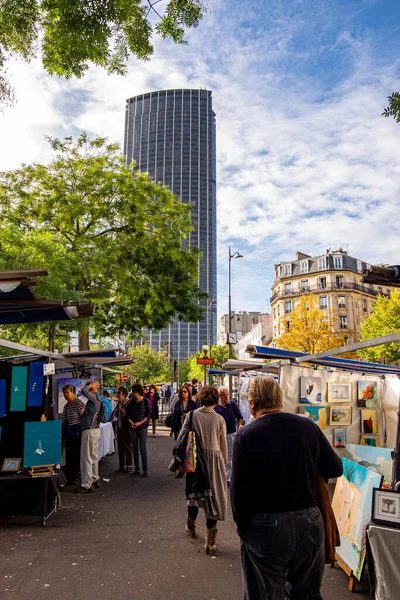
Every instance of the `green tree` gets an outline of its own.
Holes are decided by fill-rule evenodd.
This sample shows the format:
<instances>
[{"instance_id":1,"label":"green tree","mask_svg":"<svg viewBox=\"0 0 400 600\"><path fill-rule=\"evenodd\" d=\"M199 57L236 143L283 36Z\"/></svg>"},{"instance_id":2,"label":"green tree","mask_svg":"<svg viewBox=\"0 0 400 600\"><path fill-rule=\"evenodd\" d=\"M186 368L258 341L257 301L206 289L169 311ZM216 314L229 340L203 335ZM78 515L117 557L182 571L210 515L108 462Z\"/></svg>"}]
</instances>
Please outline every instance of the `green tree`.
<instances>
[{"instance_id":1,"label":"green tree","mask_svg":"<svg viewBox=\"0 0 400 600\"><path fill-rule=\"evenodd\" d=\"M156 352L147 344L136 347L128 352L134 359L132 365L123 368L124 372L135 380L144 384L157 383L171 380L171 366L166 354Z\"/></svg>"},{"instance_id":2,"label":"green tree","mask_svg":"<svg viewBox=\"0 0 400 600\"><path fill-rule=\"evenodd\" d=\"M82 77L91 63L107 69L111 73L126 74L127 62L130 55L147 61L153 53L152 35L155 34L179 44L185 43L185 31L198 26L206 11L205 5L199 0L167 0L161 10L158 0L2 0L0 7L0 102L13 102L13 91L7 78L6 67L8 58L18 58L27 61L41 53L44 68L49 74L67 77Z\"/></svg>"},{"instance_id":3,"label":"green tree","mask_svg":"<svg viewBox=\"0 0 400 600\"><path fill-rule=\"evenodd\" d=\"M400 92L395 92L390 96L388 98L388 105L384 110L382 115L388 118L393 117L397 123L400 123Z\"/></svg>"},{"instance_id":4,"label":"green tree","mask_svg":"<svg viewBox=\"0 0 400 600\"><path fill-rule=\"evenodd\" d=\"M189 366L189 379L196 378L203 382L204 376L204 365L197 365L197 358L204 356L203 352L197 352L192 355L188 358ZM229 350L228 345L213 345L211 348L211 352L206 354L214 359L214 365L212 366L217 368L225 362L228 358Z\"/></svg>"},{"instance_id":5,"label":"green tree","mask_svg":"<svg viewBox=\"0 0 400 600\"><path fill-rule=\"evenodd\" d=\"M335 332L336 319L330 310L320 310L318 297L314 294L302 296L290 316L289 327L287 325L288 318L282 319L281 324L285 332L276 339L276 343L279 348L312 354L339 347L345 343L344 334Z\"/></svg>"},{"instance_id":6,"label":"green tree","mask_svg":"<svg viewBox=\"0 0 400 600\"><path fill-rule=\"evenodd\" d=\"M361 336L362 340L368 340L390 334L400 332L400 289L393 289L389 297L379 295L372 306L372 314L361 323ZM365 349L359 351L359 355L365 360L373 362L380 362L385 361L390 363L400 359L400 341Z\"/></svg>"},{"instance_id":7,"label":"green tree","mask_svg":"<svg viewBox=\"0 0 400 600\"><path fill-rule=\"evenodd\" d=\"M188 247L187 239L191 230L190 206L182 203L166 186L153 182L147 174L134 171L134 165L126 166L118 145L109 143L103 138L89 139L83 133L76 142L67 137L65 141L49 140L56 157L49 165L23 166L16 171L0 173L0 242L2 246L0 268L48 267L50 276L39 283L38 292L54 298L79 300L95 303L96 313L93 322L97 336L136 334L144 327L160 330L175 318L195 322L203 317L198 301L202 295L197 286L198 250ZM81 326L80 349L88 349L88 321Z\"/></svg>"}]
</instances>

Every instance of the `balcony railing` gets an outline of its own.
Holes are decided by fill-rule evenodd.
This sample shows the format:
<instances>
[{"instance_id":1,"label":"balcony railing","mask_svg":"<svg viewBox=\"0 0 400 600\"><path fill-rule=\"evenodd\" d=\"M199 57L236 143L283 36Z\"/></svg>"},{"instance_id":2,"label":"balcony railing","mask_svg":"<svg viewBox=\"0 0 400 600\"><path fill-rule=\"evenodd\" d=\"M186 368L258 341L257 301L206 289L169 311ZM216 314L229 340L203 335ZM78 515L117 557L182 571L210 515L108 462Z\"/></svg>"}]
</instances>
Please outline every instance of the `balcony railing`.
<instances>
[{"instance_id":1,"label":"balcony railing","mask_svg":"<svg viewBox=\"0 0 400 600\"><path fill-rule=\"evenodd\" d=\"M387 296L390 295L388 291L379 291L372 289L368 286L361 284L350 282L344 282L340 284L328 284L324 287L321 286L307 287L284 291L273 295L269 298L271 303L277 299L292 298L296 296L304 295L314 293L318 293L339 292L349 290L358 291L369 295L375 297L379 295Z\"/></svg>"}]
</instances>

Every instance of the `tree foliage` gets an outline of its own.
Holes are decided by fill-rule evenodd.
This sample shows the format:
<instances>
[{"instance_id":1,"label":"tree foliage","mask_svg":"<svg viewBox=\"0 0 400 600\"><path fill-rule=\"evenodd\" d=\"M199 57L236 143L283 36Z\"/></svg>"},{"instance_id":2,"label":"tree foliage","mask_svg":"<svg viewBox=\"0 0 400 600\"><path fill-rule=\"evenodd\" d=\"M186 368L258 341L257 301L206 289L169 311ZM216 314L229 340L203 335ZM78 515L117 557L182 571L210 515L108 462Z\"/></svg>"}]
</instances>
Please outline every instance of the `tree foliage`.
<instances>
[{"instance_id":1,"label":"tree foliage","mask_svg":"<svg viewBox=\"0 0 400 600\"><path fill-rule=\"evenodd\" d=\"M395 92L390 96L388 98L388 105L384 110L382 115L388 118L393 117L397 123L400 123L400 92Z\"/></svg>"},{"instance_id":2,"label":"tree foliage","mask_svg":"<svg viewBox=\"0 0 400 600\"><path fill-rule=\"evenodd\" d=\"M12 92L5 69L8 58L17 57L27 61L41 53L44 68L49 74L67 77L81 77L92 63L106 69L111 73L126 74L129 55L148 61L153 52L152 34L160 35L162 39L170 39L179 44L185 43L185 31L198 26L206 11L205 5L199 0L166 0L160 4L160 0L2 0L0 7L0 102L12 101Z\"/></svg>"},{"instance_id":3,"label":"tree foliage","mask_svg":"<svg viewBox=\"0 0 400 600\"><path fill-rule=\"evenodd\" d=\"M156 352L147 344L136 347L128 352L134 359L133 364L128 367L124 367L124 373L130 376L136 381L146 384L165 382L171 380L171 366L166 354Z\"/></svg>"},{"instance_id":4,"label":"tree foliage","mask_svg":"<svg viewBox=\"0 0 400 600\"><path fill-rule=\"evenodd\" d=\"M336 321L332 311L320 309L318 297L314 293L306 296L301 296L290 317L290 326L288 330L286 324L287 319L282 319L281 324L286 331L275 340L279 348L312 354L338 347L345 343L344 334L334 332Z\"/></svg>"},{"instance_id":5,"label":"tree foliage","mask_svg":"<svg viewBox=\"0 0 400 600\"><path fill-rule=\"evenodd\" d=\"M202 381L204 378L204 365L197 365L197 358L203 356L203 352L197 352L192 355L188 358L189 366L189 379L196 378ZM211 348L211 352L206 355L214 359L214 366L217 368L228 359L229 354L229 350L228 345L218 345L220 346L213 345Z\"/></svg>"},{"instance_id":6,"label":"tree foliage","mask_svg":"<svg viewBox=\"0 0 400 600\"><path fill-rule=\"evenodd\" d=\"M372 306L372 314L361 323L361 332L362 340L367 340L399 332L400 330L400 289L393 289L389 297L379 295ZM400 341L360 350L359 355L365 360L373 362L380 362L384 361L390 363L400 359Z\"/></svg>"},{"instance_id":7,"label":"tree foliage","mask_svg":"<svg viewBox=\"0 0 400 600\"><path fill-rule=\"evenodd\" d=\"M48 165L23 166L16 171L0 173L0 209L2 216L0 224L0 268L48 268L51 275L40 283L38 291L49 297L93 302L97 308L93 322L97 336L136 334L144 327L160 330L175 318L195 322L203 316L198 301L202 295L197 286L198 250L182 248L191 230L190 207L179 201L166 186L153 182L147 174L134 171L134 165L127 167L117 144L109 144L105 138L88 139L83 133L77 141L48 139L57 157Z\"/></svg>"}]
</instances>

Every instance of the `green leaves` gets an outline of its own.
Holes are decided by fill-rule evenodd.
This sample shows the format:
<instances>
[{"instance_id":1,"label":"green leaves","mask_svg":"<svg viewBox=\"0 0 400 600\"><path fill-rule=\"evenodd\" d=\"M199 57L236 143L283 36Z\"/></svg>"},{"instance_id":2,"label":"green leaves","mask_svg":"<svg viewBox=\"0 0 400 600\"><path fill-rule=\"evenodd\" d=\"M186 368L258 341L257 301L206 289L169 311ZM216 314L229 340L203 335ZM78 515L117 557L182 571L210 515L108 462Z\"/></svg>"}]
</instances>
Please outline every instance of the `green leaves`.
<instances>
[{"instance_id":1,"label":"green leaves","mask_svg":"<svg viewBox=\"0 0 400 600\"><path fill-rule=\"evenodd\" d=\"M395 289L391 291L390 297L378 296L376 301L372 306L372 315L361 323L361 332L362 340L367 340L398 332L400 329L400 289ZM383 345L359 351L360 356L365 360L373 362L380 362L385 361L390 363L400 359L400 342L394 342L392 343Z\"/></svg>"},{"instance_id":2,"label":"green leaves","mask_svg":"<svg viewBox=\"0 0 400 600\"><path fill-rule=\"evenodd\" d=\"M385 108L381 116L389 117L393 117L397 123L400 123L400 92L396 92L388 97L388 107Z\"/></svg>"},{"instance_id":3,"label":"green leaves","mask_svg":"<svg viewBox=\"0 0 400 600\"><path fill-rule=\"evenodd\" d=\"M158 353L151 348L147 343L142 346L138 346L128 352L135 359L131 366L124 368L124 372L134 378L135 381L139 381L145 384L158 383L171 380L171 366L167 356L163 353Z\"/></svg>"}]
</instances>

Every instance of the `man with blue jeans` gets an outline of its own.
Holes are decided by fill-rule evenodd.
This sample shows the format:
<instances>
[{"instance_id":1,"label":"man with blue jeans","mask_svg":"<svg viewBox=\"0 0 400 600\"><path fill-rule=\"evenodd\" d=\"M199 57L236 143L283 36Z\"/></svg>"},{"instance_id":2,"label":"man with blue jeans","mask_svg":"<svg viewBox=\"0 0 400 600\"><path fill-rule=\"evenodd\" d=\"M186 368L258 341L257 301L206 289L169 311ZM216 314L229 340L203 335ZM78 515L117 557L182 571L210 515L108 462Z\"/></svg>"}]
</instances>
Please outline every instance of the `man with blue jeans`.
<instances>
[{"instance_id":1,"label":"man with blue jeans","mask_svg":"<svg viewBox=\"0 0 400 600\"><path fill-rule=\"evenodd\" d=\"M126 417L130 428L130 436L132 447L135 469L131 476L140 476L139 451L139 445L142 462L143 477L149 476L147 456L147 438L149 422L151 412L149 399L145 397L145 390L141 384L133 384L131 394L132 398L130 403L126 406Z\"/></svg>"},{"instance_id":2,"label":"man with blue jeans","mask_svg":"<svg viewBox=\"0 0 400 600\"><path fill-rule=\"evenodd\" d=\"M226 424L228 455L228 462L226 466L226 478L229 486L230 482L232 469L232 463L234 439L236 434L236 425L238 422L239 427L243 427L245 423L239 407L236 402L229 400L229 393L228 388L221 386L218 388L219 398L219 403L214 410L224 418Z\"/></svg>"},{"instance_id":3,"label":"man with blue jeans","mask_svg":"<svg viewBox=\"0 0 400 600\"><path fill-rule=\"evenodd\" d=\"M324 525L316 499L316 495L319 475L325 479L342 475L343 470L341 461L318 426L307 418L283 412L283 396L281 388L273 378L264 376L253 379L249 384L248 395L249 405L255 420L236 434L234 445L232 474L231 483L231 501L233 514L241 541L242 570L244 585L244 600L323 600L320 591L324 569Z\"/></svg>"}]
</instances>

